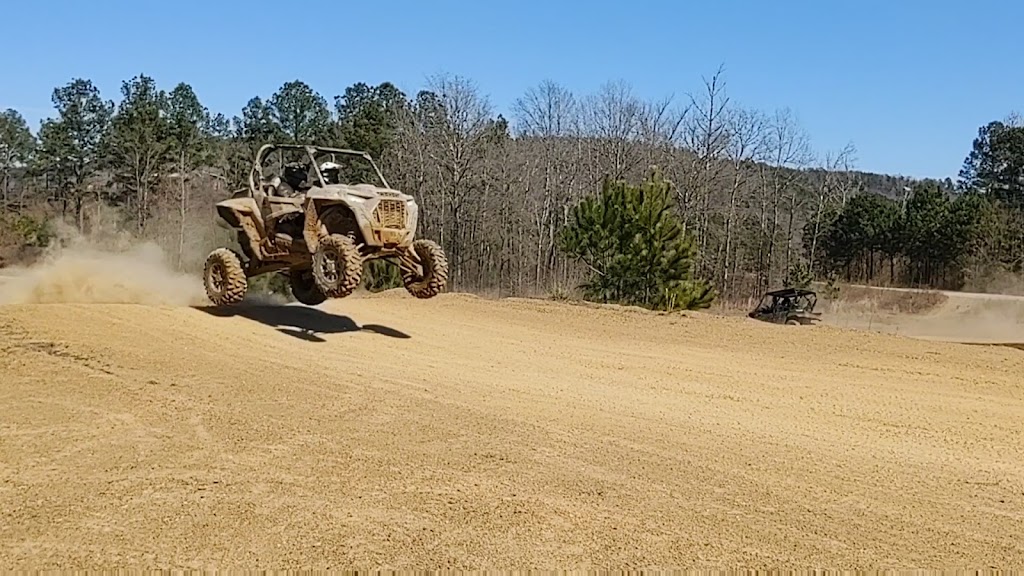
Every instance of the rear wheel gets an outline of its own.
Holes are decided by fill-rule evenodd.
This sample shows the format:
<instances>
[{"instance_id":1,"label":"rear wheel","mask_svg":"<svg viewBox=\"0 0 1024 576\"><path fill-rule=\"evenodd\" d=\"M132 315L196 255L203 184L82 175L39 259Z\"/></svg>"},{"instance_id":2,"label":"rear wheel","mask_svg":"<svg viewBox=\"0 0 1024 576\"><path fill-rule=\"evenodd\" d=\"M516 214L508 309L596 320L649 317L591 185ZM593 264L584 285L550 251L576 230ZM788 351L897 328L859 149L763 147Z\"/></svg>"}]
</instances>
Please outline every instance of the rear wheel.
<instances>
[{"instance_id":1,"label":"rear wheel","mask_svg":"<svg viewBox=\"0 0 1024 576\"><path fill-rule=\"evenodd\" d=\"M326 298L340 298L350 295L359 285L361 281L363 266L362 258L352 238L338 234L332 234L320 240L317 250L312 255L312 274L316 286Z\"/></svg>"},{"instance_id":2,"label":"rear wheel","mask_svg":"<svg viewBox=\"0 0 1024 576\"><path fill-rule=\"evenodd\" d=\"M441 247L435 242L427 239L420 239L413 242L411 249L418 256L423 272L422 276L408 271L403 273L403 282L408 292L417 298L424 299L432 298L442 292L447 285L448 273L448 262L445 254Z\"/></svg>"},{"instance_id":3,"label":"rear wheel","mask_svg":"<svg viewBox=\"0 0 1024 576\"><path fill-rule=\"evenodd\" d=\"M208 257L204 267L204 283L207 296L214 305L220 306L234 304L242 301L247 291L247 279L240 257L232 250L225 248L215 249Z\"/></svg>"},{"instance_id":4,"label":"rear wheel","mask_svg":"<svg viewBox=\"0 0 1024 576\"><path fill-rule=\"evenodd\" d=\"M317 286L314 278L311 269L291 269L289 275L290 287L293 295L297 301L303 304L311 306L315 306L322 303L327 299Z\"/></svg>"}]
</instances>

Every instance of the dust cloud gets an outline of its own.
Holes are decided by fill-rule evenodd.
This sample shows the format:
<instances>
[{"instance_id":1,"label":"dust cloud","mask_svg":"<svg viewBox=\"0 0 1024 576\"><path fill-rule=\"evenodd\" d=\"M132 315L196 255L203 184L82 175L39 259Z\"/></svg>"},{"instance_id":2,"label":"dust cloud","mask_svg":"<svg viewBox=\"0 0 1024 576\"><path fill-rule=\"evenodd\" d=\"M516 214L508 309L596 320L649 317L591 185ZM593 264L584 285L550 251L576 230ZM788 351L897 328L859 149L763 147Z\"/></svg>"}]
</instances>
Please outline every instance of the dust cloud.
<instances>
[{"instance_id":1,"label":"dust cloud","mask_svg":"<svg viewBox=\"0 0 1024 576\"><path fill-rule=\"evenodd\" d=\"M925 339L977 343L1024 342L1024 298L1018 299L983 297L953 297L941 309L934 314L904 320L903 333L908 336Z\"/></svg>"},{"instance_id":2,"label":"dust cloud","mask_svg":"<svg viewBox=\"0 0 1024 576\"><path fill-rule=\"evenodd\" d=\"M0 304L101 303L115 303L172 306L208 305L200 275L180 272L169 262L163 250L155 242L141 242L124 233L83 237L69 227L59 226L57 237L38 262L26 267L5 268L0 273Z\"/></svg>"},{"instance_id":3,"label":"dust cloud","mask_svg":"<svg viewBox=\"0 0 1024 576\"><path fill-rule=\"evenodd\" d=\"M913 313L857 309L856 307L842 307L826 312L826 322L836 326L895 334L919 339L978 344L1017 343L1024 342L1024 297L1000 294L963 293L945 292L946 300L930 310Z\"/></svg>"}]
</instances>

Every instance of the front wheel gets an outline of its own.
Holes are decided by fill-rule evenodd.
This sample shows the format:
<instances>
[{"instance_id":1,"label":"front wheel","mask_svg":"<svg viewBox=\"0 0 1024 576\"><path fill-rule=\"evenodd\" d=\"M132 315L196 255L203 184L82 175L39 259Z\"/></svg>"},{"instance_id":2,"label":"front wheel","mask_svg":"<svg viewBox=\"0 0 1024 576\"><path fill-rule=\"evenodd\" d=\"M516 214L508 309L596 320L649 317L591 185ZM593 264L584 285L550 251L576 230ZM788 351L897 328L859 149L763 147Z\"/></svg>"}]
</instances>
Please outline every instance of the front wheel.
<instances>
[{"instance_id":1,"label":"front wheel","mask_svg":"<svg viewBox=\"0 0 1024 576\"><path fill-rule=\"evenodd\" d=\"M208 257L204 267L204 283L207 296L214 305L221 306L239 303L243 300L247 290L247 278L239 256L231 250L226 248L215 249Z\"/></svg>"},{"instance_id":2,"label":"front wheel","mask_svg":"<svg viewBox=\"0 0 1024 576\"><path fill-rule=\"evenodd\" d=\"M362 258L353 240L349 237L338 234L331 234L321 240L317 249L312 256L312 275L316 286L326 298L340 298L350 295L359 285L361 281L363 266Z\"/></svg>"},{"instance_id":3,"label":"front wheel","mask_svg":"<svg viewBox=\"0 0 1024 576\"><path fill-rule=\"evenodd\" d=\"M448 271L448 263L445 253L436 242L426 239L415 240L410 249L417 255L423 272L419 275L412 272L403 272L403 282L408 292L417 298L424 299L432 298L442 292L447 287Z\"/></svg>"}]
</instances>

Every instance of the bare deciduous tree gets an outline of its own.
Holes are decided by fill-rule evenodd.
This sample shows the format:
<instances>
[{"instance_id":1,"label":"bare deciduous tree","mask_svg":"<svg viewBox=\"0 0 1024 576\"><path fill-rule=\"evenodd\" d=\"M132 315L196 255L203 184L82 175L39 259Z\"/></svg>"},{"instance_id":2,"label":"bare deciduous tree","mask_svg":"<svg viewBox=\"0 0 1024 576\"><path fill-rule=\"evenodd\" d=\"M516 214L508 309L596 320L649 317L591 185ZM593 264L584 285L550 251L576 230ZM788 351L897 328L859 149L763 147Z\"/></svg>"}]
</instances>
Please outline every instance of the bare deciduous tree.
<instances>
[{"instance_id":1,"label":"bare deciduous tree","mask_svg":"<svg viewBox=\"0 0 1024 576\"><path fill-rule=\"evenodd\" d=\"M783 280L789 269L806 260L814 263L823 249L821 239L831 209L839 210L858 192L869 189L897 195L909 180L855 172L852 145L814 160L809 139L791 110L764 112L739 106L727 92L724 70L720 67L686 97L642 98L624 81L605 83L589 93L576 93L550 79L527 88L511 105L507 122L472 80L453 74L438 74L410 98L393 86L370 107L365 104L381 95L366 85L353 85L338 110L330 111L322 97L301 83L289 83L268 101L253 97L236 117L210 116L196 100L172 115L173 153L152 170L160 179L161 209L176 211L176 218L136 218L141 233L156 233L163 220L184 224L192 213L209 210L222 182L244 186L252 152L269 140L310 140L330 144L336 137L371 145L391 185L413 194L420 206L419 235L439 241L450 256L452 289L514 295L536 295L574 288L586 270L560 252L558 239L579 199L599 192L603 178L638 181L655 165L673 183L680 216L698 248L697 274L711 280L725 298L747 298ZM58 102L59 121L46 122L35 158L39 194L56 193L55 199L86 200L85 184L103 186L111 175L102 172L92 140L108 129L110 108L90 85L82 83L64 99L83 94L91 98L94 123L67 103ZM190 232L177 225L173 248L184 255ZM2 183L24 190L35 183L21 174ZM104 198L135 211L135 206L106 188ZM200 153L200 141L210 140L210 153ZM154 131L153 144L162 144L165 137ZM170 176L189 175L190 180L167 181ZM125 127L127 113L113 124Z\"/></svg>"},{"instance_id":2,"label":"bare deciduous tree","mask_svg":"<svg viewBox=\"0 0 1024 576\"><path fill-rule=\"evenodd\" d=\"M720 180L726 164L722 162L728 142L727 114L729 98L725 93L725 84L722 77L723 71L720 67L712 77L703 79L705 92L699 97L691 95L691 113L683 131L683 144L693 154L686 173L686 185L679 189L679 202L683 215L684 231L692 228L702 255L706 254L708 246L708 225L713 192L721 189ZM706 258L701 258L700 271L706 270Z\"/></svg>"}]
</instances>

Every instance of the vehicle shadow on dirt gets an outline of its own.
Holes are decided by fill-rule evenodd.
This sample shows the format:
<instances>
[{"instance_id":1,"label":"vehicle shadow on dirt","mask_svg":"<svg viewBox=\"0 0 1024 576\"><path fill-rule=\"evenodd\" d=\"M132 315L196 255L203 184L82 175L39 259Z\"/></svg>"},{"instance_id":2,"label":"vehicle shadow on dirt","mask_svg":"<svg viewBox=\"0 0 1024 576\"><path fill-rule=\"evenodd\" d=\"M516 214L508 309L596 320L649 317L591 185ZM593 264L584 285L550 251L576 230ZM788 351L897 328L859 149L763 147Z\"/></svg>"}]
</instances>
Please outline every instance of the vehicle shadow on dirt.
<instances>
[{"instance_id":1,"label":"vehicle shadow on dirt","mask_svg":"<svg viewBox=\"0 0 1024 576\"><path fill-rule=\"evenodd\" d=\"M412 338L409 334L386 326L367 324L361 326L348 316L336 315L314 307L291 305L257 304L242 303L238 305L221 307L205 306L195 308L216 317L242 317L274 328L279 332L310 342L327 342L321 335L360 332L369 332L393 338L405 339Z\"/></svg>"}]
</instances>

